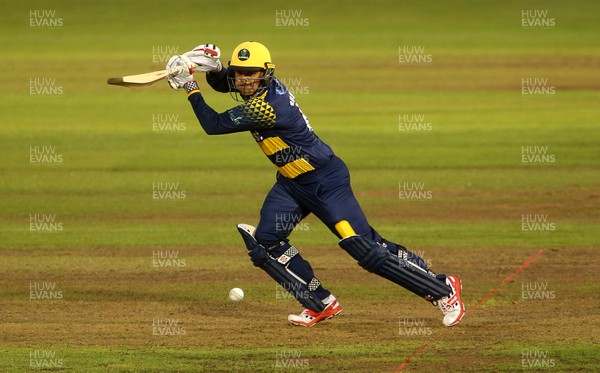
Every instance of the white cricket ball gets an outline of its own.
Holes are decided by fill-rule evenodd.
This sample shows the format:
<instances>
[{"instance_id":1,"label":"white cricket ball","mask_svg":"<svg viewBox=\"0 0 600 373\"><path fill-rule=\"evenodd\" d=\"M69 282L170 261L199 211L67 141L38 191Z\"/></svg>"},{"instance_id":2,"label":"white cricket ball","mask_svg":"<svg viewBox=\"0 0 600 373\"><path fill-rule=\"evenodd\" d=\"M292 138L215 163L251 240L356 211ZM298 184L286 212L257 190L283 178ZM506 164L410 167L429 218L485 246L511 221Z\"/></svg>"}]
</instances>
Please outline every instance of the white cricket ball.
<instances>
[{"instance_id":1,"label":"white cricket ball","mask_svg":"<svg viewBox=\"0 0 600 373\"><path fill-rule=\"evenodd\" d=\"M244 293L242 289L238 288L234 288L230 290L229 294L229 298L233 301L241 301L244 297Z\"/></svg>"}]
</instances>

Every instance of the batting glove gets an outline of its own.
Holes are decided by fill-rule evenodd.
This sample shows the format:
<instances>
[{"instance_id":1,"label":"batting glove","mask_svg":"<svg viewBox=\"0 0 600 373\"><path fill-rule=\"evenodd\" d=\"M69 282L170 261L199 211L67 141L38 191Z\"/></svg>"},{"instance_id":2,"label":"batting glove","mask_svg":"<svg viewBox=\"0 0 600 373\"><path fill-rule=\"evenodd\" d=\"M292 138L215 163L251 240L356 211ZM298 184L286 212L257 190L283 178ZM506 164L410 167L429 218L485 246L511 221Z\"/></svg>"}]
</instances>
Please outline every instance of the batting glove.
<instances>
[{"instance_id":1,"label":"batting glove","mask_svg":"<svg viewBox=\"0 0 600 373\"><path fill-rule=\"evenodd\" d=\"M178 90L185 85L185 84L194 80L193 74L194 70L194 65L186 56L182 55L176 55L171 57L166 66L166 69L179 69L180 71L178 74L167 78L167 80L172 89Z\"/></svg>"},{"instance_id":2,"label":"batting glove","mask_svg":"<svg viewBox=\"0 0 600 373\"><path fill-rule=\"evenodd\" d=\"M196 47L192 50L183 54L184 56L188 57L191 62L195 64L195 70L204 72L213 73L220 72L222 68L222 64L219 59L221 55L220 49L216 45L212 44L203 44Z\"/></svg>"}]
</instances>

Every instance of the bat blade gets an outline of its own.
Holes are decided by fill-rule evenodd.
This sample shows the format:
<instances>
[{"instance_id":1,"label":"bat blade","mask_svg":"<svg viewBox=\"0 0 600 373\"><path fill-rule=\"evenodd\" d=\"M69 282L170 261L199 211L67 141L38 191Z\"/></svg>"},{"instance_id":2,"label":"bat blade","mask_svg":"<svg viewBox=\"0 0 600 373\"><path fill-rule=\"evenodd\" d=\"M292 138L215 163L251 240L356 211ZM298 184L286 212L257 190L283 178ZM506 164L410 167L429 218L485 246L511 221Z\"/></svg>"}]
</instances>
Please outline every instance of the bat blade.
<instances>
[{"instance_id":1,"label":"bat blade","mask_svg":"<svg viewBox=\"0 0 600 373\"><path fill-rule=\"evenodd\" d=\"M170 69L161 70L147 73L134 75L130 75L121 77L109 78L106 83L112 85L117 85L127 87L142 87L151 85L167 77L176 75L182 71L181 67Z\"/></svg>"}]
</instances>

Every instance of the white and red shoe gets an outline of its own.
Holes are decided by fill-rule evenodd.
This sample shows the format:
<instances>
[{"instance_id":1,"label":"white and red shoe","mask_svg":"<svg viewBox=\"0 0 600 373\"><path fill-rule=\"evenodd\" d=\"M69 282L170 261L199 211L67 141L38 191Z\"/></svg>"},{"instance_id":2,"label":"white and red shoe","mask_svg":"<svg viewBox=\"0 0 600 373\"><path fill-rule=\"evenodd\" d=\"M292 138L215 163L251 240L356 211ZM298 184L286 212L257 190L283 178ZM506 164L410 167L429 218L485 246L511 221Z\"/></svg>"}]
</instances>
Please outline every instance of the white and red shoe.
<instances>
[{"instance_id":1,"label":"white and red shoe","mask_svg":"<svg viewBox=\"0 0 600 373\"><path fill-rule=\"evenodd\" d=\"M461 299L462 283L458 276L446 276L446 284L451 287L452 291L449 295L438 300L437 303L440 309L444 315L443 324L448 327L458 324L465 315L466 310Z\"/></svg>"},{"instance_id":2,"label":"white and red shoe","mask_svg":"<svg viewBox=\"0 0 600 373\"><path fill-rule=\"evenodd\" d=\"M332 294L325 300L329 302L323 312L316 312L309 309L305 309L300 315L290 314L288 317L288 321L294 325L310 327L321 321L331 318L338 315L342 312L341 306L334 296Z\"/></svg>"}]
</instances>

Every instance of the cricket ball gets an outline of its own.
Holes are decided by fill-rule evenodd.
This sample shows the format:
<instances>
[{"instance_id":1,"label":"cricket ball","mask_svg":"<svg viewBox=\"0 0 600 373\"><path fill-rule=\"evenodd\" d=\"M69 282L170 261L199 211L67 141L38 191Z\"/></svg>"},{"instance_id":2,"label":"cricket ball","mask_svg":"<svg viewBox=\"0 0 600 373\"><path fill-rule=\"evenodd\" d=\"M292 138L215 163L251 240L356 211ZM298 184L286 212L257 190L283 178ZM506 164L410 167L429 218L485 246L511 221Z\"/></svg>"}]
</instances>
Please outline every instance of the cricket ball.
<instances>
[{"instance_id":1,"label":"cricket ball","mask_svg":"<svg viewBox=\"0 0 600 373\"><path fill-rule=\"evenodd\" d=\"M244 297L244 293L242 289L238 288L234 288L230 290L229 294L229 298L233 301L241 301Z\"/></svg>"}]
</instances>

